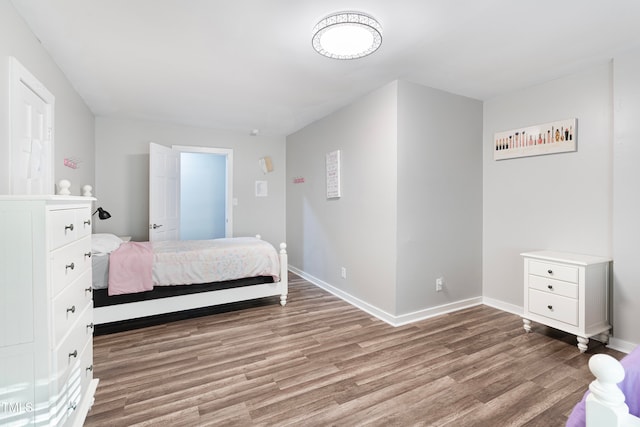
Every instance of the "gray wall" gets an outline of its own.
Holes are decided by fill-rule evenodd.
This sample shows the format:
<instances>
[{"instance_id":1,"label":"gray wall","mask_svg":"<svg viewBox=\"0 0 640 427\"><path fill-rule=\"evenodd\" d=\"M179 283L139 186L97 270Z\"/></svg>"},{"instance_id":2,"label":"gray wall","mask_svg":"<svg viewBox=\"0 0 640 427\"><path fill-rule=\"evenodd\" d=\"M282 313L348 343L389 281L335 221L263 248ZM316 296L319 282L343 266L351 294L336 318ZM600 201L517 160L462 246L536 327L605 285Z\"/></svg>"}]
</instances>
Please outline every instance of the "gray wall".
<instances>
[{"instance_id":1,"label":"gray wall","mask_svg":"<svg viewBox=\"0 0 640 427\"><path fill-rule=\"evenodd\" d=\"M638 244L640 232L640 82L637 78L640 74L640 49L619 56L614 59L614 121L615 137L614 141L613 208L614 301L613 324L615 336L632 343L640 344L640 311L638 306L640 302L640 268Z\"/></svg>"},{"instance_id":2,"label":"gray wall","mask_svg":"<svg viewBox=\"0 0 640 427\"><path fill-rule=\"evenodd\" d=\"M291 265L325 282L390 314L395 313L396 231L397 82L393 82L368 95L351 105L287 137L287 233ZM342 150L342 198L333 200L326 200L325 155L333 150ZM340 268L347 267L347 279L341 279ZM293 178L304 177L305 183L293 184Z\"/></svg>"},{"instance_id":3,"label":"gray wall","mask_svg":"<svg viewBox=\"0 0 640 427\"><path fill-rule=\"evenodd\" d=\"M72 182L71 191L73 195L80 195L82 185L94 185L94 116L70 84L64 75L17 13L9 0L0 0L0 82L0 99L4 101L0 103L0 194L10 193L9 178L9 101L9 57L13 56L35 76L55 97L54 127L55 137L54 173L56 182L62 179L68 179ZM66 157L72 157L81 161L78 169L71 169L62 165Z\"/></svg>"},{"instance_id":4,"label":"gray wall","mask_svg":"<svg viewBox=\"0 0 640 427\"><path fill-rule=\"evenodd\" d=\"M131 235L136 240L148 240L149 182L149 143L152 142L167 146L180 145L225 148L233 148L233 193L239 204L233 208L233 226L234 236L243 236L261 234L264 239L277 246L286 240L285 227L285 138L278 136L253 136L241 133L144 121L111 119L98 117L96 121L96 183L95 194L101 205L113 215L107 221L96 221L96 232L109 232L120 235ZM265 175L259 167L258 159L265 156L272 156L275 171ZM264 180L268 182L268 197L255 198L255 180Z\"/></svg>"},{"instance_id":5,"label":"gray wall","mask_svg":"<svg viewBox=\"0 0 640 427\"><path fill-rule=\"evenodd\" d=\"M482 290L482 102L400 80L398 99L398 171L397 293L396 314L404 314L474 297L481 297ZM435 280L441 276L445 278L445 286L442 292L435 292Z\"/></svg>"},{"instance_id":6,"label":"gray wall","mask_svg":"<svg viewBox=\"0 0 640 427\"><path fill-rule=\"evenodd\" d=\"M611 64L605 63L591 68L583 72L495 98L484 103L483 220L483 297L501 301L521 310L523 305L523 262L519 254L524 251L547 249L605 256L612 256L612 117ZM574 117L578 118L577 152L493 161L493 133Z\"/></svg>"}]
</instances>

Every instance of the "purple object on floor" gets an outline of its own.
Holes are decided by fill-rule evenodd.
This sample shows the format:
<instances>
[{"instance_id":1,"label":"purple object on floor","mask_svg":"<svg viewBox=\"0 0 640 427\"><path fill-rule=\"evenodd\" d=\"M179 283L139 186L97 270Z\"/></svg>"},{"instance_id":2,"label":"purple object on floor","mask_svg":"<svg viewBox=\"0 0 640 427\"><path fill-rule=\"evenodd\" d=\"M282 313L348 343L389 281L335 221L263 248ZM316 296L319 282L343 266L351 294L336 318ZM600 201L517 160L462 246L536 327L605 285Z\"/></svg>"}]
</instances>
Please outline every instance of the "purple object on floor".
<instances>
[{"instance_id":1,"label":"purple object on floor","mask_svg":"<svg viewBox=\"0 0 640 427\"><path fill-rule=\"evenodd\" d=\"M640 345L620 361L624 368L625 372L625 377L623 381L618 384L626 398L626 403L629 408L629 413L635 416L640 416ZM575 406L566 423L566 427L585 427L586 423L586 415L585 411L586 401L586 396L590 393L587 391L580 402Z\"/></svg>"}]
</instances>

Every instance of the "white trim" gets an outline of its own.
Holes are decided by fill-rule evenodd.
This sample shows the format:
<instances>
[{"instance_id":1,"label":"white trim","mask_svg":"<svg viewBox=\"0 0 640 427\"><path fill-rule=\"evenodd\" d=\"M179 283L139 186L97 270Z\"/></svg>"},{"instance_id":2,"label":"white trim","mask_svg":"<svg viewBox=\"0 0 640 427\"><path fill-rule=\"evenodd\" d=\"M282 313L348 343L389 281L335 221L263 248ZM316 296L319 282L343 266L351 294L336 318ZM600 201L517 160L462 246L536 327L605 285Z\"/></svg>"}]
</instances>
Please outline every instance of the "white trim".
<instances>
[{"instance_id":1,"label":"white trim","mask_svg":"<svg viewBox=\"0 0 640 427\"><path fill-rule=\"evenodd\" d=\"M233 237L233 149L227 148L206 147L198 146L192 146L172 145L171 148L179 152L202 153L216 154L225 156L226 160L226 179L227 181L225 198L226 202L226 220L225 231L226 237Z\"/></svg>"},{"instance_id":2,"label":"white trim","mask_svg":"<svg viewBox=\"0 0 640 427\"><path fill-rule=\"evenodd\" d=\"M396 321L395 321L394 326L400 326L423 320L437 316L453 312L472 307L477 306L482 304L482 297L475 297L434 307L432 307L418 311L397 316L395 316Z\"/></svg>"},{"instance_id":3,"label":"white trim","mask_svg":"<svg viewBox=\"0 0 640 427\"><path fill-rule=\"evenodd\" d=\"M611 336L607 345L608 348L622 352L627 353L627 354L634 350L638 345L633 343L616 338Z\"/></svg>"},{"instance_id":4,"label":"white trim","mask_svg":"<svg viewBox=\"0 0 640 427\"><path fill-rule=\"evenodd\" d=\"M317 278L294 267L289 266L289 270L315 285L338 297L371 315L395 327L394 320L394 316L341 290Z\"/></svg>"},{"instance_id":5,"label":"white trim","mask_svg":"<svg viewBox=\"0 0 640 427\"><path fill-rule=\"evenodd\" d=\"M480 297L463 300L402 315L398 316L390 314L319 279L294 267L289 266L289 270L315 285L336 296L367 313L387 323L392 326L400 326L470 307L479 305L483 302Z\"/></svg>"},{"instance_id":6,"label":"white trim","mask_svg":"<svg viewBox=\"0 0 640 427\"><path fill-rule=\"evenodd\" d=\"M523 316L524 312L524 307L516 305L487 297L482 297L482 303L490 307L494 308L520 316Z\"/></svg>"}]
</instances>

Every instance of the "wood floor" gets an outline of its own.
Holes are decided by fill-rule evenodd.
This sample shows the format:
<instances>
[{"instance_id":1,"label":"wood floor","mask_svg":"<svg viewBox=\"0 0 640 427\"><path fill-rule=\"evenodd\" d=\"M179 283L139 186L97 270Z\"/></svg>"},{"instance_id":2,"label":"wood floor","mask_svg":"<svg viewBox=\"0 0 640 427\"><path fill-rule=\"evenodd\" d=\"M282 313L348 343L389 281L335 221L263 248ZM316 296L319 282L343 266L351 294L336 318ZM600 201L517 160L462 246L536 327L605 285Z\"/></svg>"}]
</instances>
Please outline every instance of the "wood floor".
<instances>
[{"instance_id":1,"label":"wood floor","mask_svg":"<svg viewBox=\"0 0 640 427\"><path fill-rule=\"evenodd\" d=\"M100 381L93 406L85 426L285 426L562 426L592 379L586 363L593 353L608 353L619 359L624 355L592 341L587 354L579 354L574 337L536 324L531 334L525 334L520 317L481 305L398 328L376 319L292 274L289 303L282 309L275 298L244 308L137 330L95 337L94 349L94 374Z\"/></svg>"}]
</instances>

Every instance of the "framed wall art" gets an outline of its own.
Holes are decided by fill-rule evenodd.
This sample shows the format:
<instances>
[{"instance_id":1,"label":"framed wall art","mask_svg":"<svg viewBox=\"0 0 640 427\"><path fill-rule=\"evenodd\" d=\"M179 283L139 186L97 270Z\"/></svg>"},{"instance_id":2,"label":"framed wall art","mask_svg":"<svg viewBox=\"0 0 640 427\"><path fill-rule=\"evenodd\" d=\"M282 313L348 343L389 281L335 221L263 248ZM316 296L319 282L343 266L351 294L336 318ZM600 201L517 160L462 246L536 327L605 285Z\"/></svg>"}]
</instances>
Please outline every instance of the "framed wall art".
<instances>
[{"instance_id":1,"label":"framed wall art","mask_svg":"<svg viewBox=\"0 0 640 427\"><path fill-rule=\"evenodd\" d=\"M577 118L572 118L563 120L511 130L495 133L493 144L494 160L499 160L522 157L542 155L556 153L577 151Z\"/></svg>"},{"instance_id":2,"label":"framed wall art","mask_svg":"<svg viewBox=\"0 0 640 427\"><path fill-rule=\"evenodd\" d=\"M341 154L339 149L326 154L326 195L327 199L341 198L341 185L340 172Z\"/></svg>"}]
</instances>

